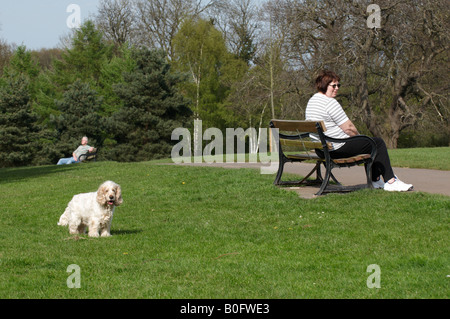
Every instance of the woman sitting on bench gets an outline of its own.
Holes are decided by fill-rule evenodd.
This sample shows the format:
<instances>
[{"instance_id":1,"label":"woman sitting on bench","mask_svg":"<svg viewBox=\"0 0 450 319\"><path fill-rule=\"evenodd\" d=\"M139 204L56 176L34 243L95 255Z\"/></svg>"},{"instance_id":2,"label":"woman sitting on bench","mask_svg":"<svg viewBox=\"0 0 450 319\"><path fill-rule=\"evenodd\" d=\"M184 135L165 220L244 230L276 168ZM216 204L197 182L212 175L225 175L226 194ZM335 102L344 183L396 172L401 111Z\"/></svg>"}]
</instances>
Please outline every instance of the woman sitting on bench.
<instances>
[{"instance_id":1,"label":"woman sitting on bench","mask_svg":"<svg viewBox=\"0 0 450 319\"><path fill-rule=\"evenodd\" d=\"M327 129L326 135L333 138L346 138L360 134L335 98L338 92L340 85L340 77L332 71L323 70L316 79L316 87L318 92L310 98L307 105L305 114L306 120L317 121L323 121ZM402 182L395 175L391 166L386 145L382 138L372 137L377 146L377 153L372 168L372 181L374 188L380 188L389 191L409 191L413 189L413 185ZM351 157L363 153L370 153L370 144L365 141L358 140L342 143L333 143L333 150L329 152L331 158ZM384 183L379 177L383 177ZM323 157L323 153L318 155Z\"/></svg>"}]
</instances>

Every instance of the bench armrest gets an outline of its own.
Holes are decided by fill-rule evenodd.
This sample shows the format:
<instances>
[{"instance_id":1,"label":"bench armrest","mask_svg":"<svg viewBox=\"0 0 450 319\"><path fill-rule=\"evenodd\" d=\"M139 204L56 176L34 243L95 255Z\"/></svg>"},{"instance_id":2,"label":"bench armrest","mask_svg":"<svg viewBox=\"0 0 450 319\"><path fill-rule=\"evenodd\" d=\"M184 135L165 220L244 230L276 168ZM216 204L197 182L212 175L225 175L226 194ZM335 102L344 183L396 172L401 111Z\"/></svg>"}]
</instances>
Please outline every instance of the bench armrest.
<instances>
[{"instance_id":1,"label":"bench armrest","mask_svg":"<svg viewBox=\"0 0 450 319\"><path fill-rule=\"evenodd\" d=\"M78 157L78 159L80 162L85 160L89 158L91 156L96 156L97 152L98 149L96 148L95 147L92 151L92 152L87 151L86 153L82 154ZM81 158L84 157L84 159Z\"/></svg>"},{"instance_id":2,"label":"bench armrest","mask_svg":"<svg viewBox=\"0 0 450 319\"><path fill-rule=\"evenodd\" d=\"M310 133L302 133L295 135L287 135L280 133L278 134L279 138L293 140L302 139L310 137Z\"/></svg>"}]
</instances>

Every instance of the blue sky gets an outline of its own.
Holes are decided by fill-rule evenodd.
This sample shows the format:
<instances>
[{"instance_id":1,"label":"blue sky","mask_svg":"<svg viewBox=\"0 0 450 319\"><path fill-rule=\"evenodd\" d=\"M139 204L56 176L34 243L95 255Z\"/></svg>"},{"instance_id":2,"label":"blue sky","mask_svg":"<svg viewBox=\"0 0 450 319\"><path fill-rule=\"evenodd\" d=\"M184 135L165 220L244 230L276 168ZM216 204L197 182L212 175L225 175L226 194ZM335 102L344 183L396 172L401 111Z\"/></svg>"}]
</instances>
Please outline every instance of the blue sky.
<instances>
[{"instance_id":1,"label":"blue sky","mask_svg":"<svg viewBox=\"0 0 450 319\"><path fill-rule=\"evenodd\" d=\"M97 6L101 0L4 0L0 0L0 38L7 41L7 43L14 43L18 45L25 45L27 49L36 50L43 48L52 48L57 47L60 43L60 37L68 35L71 31L67 24L67 20L74 12L66 12L70 4L77 4L80 8L81 22L97 12Z\"/></svg>"},{"instance_id":2,"label":"blue sky","mask_svg":"<svg viewBox=\"0 0 450 319\"><path fill-rule=\"evenodd\" d=\"M73 13L73 11L67 12L68 7L72 4L78 5L80 9L81 21L82 22L96 14L100 0L0 0L0 39L5 40L8 44L24 45L31 50L38 50L42 48L54 48L60 45L60 37L69 35L71 31L67 24L67 20ZM264 2L264 0L256 0L256 3Z\"/></svg>"}]
</instances>

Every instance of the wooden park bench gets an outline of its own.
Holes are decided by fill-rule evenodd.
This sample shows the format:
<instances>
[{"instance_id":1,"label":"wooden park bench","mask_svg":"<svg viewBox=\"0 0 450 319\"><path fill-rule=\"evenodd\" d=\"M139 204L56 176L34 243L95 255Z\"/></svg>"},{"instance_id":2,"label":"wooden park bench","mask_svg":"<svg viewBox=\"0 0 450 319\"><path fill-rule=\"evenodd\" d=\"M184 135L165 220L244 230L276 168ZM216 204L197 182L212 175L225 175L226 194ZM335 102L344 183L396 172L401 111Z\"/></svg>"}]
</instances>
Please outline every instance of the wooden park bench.
<instances>
[{"instance_id":1,"label":"wooden park bench","mask_svg":"<svg viewBox=\"0 0 450 319\"><path fill-rule=\"evenodd\" d=\"M371 175L371 170L372 164L376 155L376 145L373 139L364 135L355 136L344 139L337 139L329 137L324 134L326 128L323 121L310 121L282 120L272 119L269 126L278 130L278 140L275 141L278 147L279 159L279 168L274 183L276 185L320 184L320 188L316 195L320 195L331 192L348 192L362 188L359 186L343 186L335 177L332 173L332 170L337 167L349 167L357 165L364 164L367 181L367 185L363 187L373 188ZM332 148L332 143L342 143L356 139L367 139L372 145L371 154L360 154L356 156L345 158L332 159L329 152ZM307 160L315 162L315 165L309 174L299 181L282 181L281 179L285 163L290 162L302 162ZM316 174L316 179L311 181L307 179L315 172ZM325 176L322 178L321 169L322 164L325 168ZM330 178L334 181L337 185L330 185ZM323 154L323 157L317 155L316 150L319 150L319 154ZM293 153L287 150L292 147Z\"/></svg>"},{"instance_id":2,"label":"wooden park bench","mask_svg":"<svg viewBox=\"0 0 450 319\"><path fill-rule=\"evenodd\" d=\"M97 151L99 149L95 148L90 152L89 151L79 156L79 160L82 162L91 161L91 160L96 161Z\"/></svg>"}]
</instances>

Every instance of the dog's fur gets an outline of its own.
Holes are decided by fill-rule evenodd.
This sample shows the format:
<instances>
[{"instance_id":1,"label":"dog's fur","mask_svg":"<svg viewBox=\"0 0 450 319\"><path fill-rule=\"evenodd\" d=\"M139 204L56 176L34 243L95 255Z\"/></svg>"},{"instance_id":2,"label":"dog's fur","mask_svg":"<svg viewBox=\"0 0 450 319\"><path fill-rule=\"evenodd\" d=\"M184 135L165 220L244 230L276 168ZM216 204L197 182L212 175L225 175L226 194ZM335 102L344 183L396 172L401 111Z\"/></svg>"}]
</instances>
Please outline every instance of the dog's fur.
<instances>
[{"instance_id":1,"label":"dog's fur","mask_svg":"<svg viewBox=\"0 0 450 319\"><path fill-rule=\"evenodd\" d=\"M111 181L106 181L98 188L97 192L83 193L74 196L61 216L57 225L64 226L69 226L69 234L84 234L87 226L89 229L88 235L91 237L104 237L111 236L110 231L113 215L115 207L121 205L123 201L121 187L117 184Z\"/></svg>"}]
</instances>

